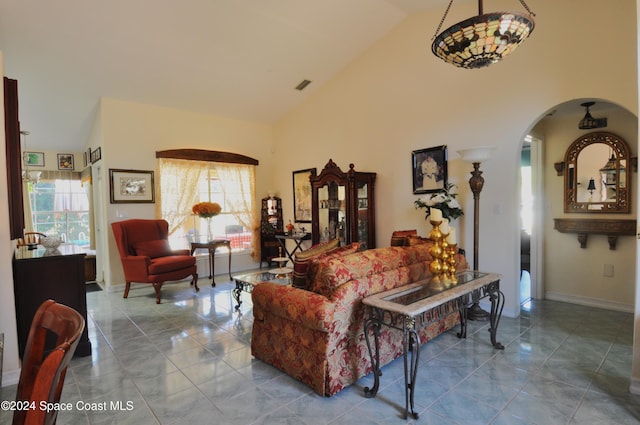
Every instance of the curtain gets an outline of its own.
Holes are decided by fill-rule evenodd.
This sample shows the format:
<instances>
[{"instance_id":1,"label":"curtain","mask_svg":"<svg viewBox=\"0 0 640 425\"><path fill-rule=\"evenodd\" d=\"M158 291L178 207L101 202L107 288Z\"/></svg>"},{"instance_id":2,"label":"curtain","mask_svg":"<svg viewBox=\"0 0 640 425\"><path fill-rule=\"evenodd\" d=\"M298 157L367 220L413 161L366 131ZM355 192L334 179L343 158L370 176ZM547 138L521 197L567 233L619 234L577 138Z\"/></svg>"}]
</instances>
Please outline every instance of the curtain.
<instances>
[{"instance_id":1,"label":"curtain","mask_svg":"<svg viewBox=\"0 0 640 425\"><path fill-rule=\"evenodd\" d=\"M251 256L256 261L260 261L260 229L259 214L251 206L256 198L256 190L255 165L228 163L223 163L215 162L214 166L219 178L223 192L225 196L225 207L230 208L234 215L238 220L246 229L250 229L252 233L252 251Z\"/></svg>"},{"instance_id":2,"label":"curtain","mask_svg":"<svg viewBox=\"0 0 640 425\"><path fill-rule=\"evenodd\" d=\"M184 214L186 210L190 212L191 208L198 200L198 182L211 164L205 161L197 161L166 158L158 158L158 176L157 187L156 217L166 219L169 224L169 235L171 235L183 225L190 214Z\"/></svg>"},{"instance_id":3,"label":"curtain","mask_svg":"<svg viewBox=\"0 0 640 425\"><path fill-rule=\"evenodd\" d=\"M92 186L92 171L91 167L87 167L82 171L81 175L81 179L82 185L85 191L89 204L89 211L92 212L94 211L93 195ZM95 225L94 214L90 212L89 217L89 247L92 251L96 249L95 236Z\"/></svg>"},{"instance_id":4,"label":"curtain","mask_svg":"<svg viewBox=\"0 0 640 425\"><path fill-rule=\"evenodd\" d=\"M23 181L22 184L23 195L24 215L24 232L34 232L33 216L32 212L30 190L30 185L31 183L27 181Z\"/></svg>"}]
</instances>

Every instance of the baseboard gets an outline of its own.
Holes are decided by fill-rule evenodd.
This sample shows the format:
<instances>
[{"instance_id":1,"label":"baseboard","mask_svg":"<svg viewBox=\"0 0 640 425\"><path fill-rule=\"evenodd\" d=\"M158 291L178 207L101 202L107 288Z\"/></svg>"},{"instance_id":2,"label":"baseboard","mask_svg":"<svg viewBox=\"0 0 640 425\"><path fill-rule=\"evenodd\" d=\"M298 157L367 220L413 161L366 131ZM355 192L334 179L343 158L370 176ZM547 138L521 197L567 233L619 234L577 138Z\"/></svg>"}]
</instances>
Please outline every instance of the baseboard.
<instances>
[{"instance_id":1,"label":"baseboard","mask_svg":"<svg viewBox=\"0 0 640 425\"><path fill-rule=\"evenodd\" d=\"M575 304L623 312L630 313L634 313L635 309L633 304L628 304L605 300L579 296L563 294L551 292L545 292L545 299L556 301L560 301Z\"/></svg>"},{"instance_id":2,"label":"baseboard","mask_svg":"<svg viewBox=\"0 0 640 425\"><path fill-rule=\"evenodd\" d=\"M7 387L9 386L18 384L19 380L20 373L20 369L15 370L7 372L3 372L2 377L2 387Z\"/></svg>"}]
</instances>

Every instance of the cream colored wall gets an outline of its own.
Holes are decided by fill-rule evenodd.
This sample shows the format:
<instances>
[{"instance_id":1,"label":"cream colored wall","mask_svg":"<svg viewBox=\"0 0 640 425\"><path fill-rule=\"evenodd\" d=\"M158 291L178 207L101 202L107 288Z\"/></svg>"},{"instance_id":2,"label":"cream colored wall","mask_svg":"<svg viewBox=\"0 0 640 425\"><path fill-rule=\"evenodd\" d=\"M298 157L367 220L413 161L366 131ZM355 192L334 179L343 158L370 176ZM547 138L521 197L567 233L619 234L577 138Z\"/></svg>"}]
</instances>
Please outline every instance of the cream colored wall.
<instances>
[{"instance_id":1,"label":"cream colored wall","mask_svg":"<svg viewBox=\"0 0 640 425\"><path fill-rule=\"evenodd\" d=\"M630 387L630 391L635 394L640 394L640 290L637 289L640 287L640 276L638 273L638 265L640 265L640 250L637 248L635 261L636 267L636 274L635 278L636 282L634 318L634 343L632 367L632 373ZM640 1L636 0L636 12L635 16L637 27L640 27ZM640 199L636 198L634 206L640 210ZM640 178L636 177L632 182L640 187ZM639 46L638 40L640 40L640 34L636 30L635 40ZM640 55L636 45L636 61L640 61ZM640 76L636 75L636 80L640 80Z\"/></svg>"},{"instance_id":2,"label":"cream colored wall","mask_svg":"<svg viewBox=\"0 0 640 425\"><path fill-rule=\"evenodd\" d=\"M610 100L637 114L637 73L635 56L627 54L635 37L635 0L618 1L615 8L603 8L600 1L582 1L579 9L570 3L545 0L535 3L537 27L530 39L502 63L480 70L462 70L443 63L429 52L429 40L439 21L442 12L419 14L408 18L275 125L275 153L280 164L274 171L274 186L283 197L285 219L292 217L291 170L322 166L331 158L345 170L352 161L358 170L378 172L376 185L378 246L388 245L393 229L418 228L423 235L427 232L423 214L414 209L410 165L412 150L442 145L449 146L449 180L460 185L465 216L460 220L461 244L472 259L472 198L467 186L471 165L461 163L455 150L480 145L498 146L493 158L482 166L486 183L480 200L480 269L503 273L502 289L506 297L505 315L514 316L519 313L519 182L518 173L521 141L533 125L552 107L571 99L602 98ZM451 22L474 13L474 5L457 5ZM514 8L512 1L496 1L490 6L496 10ZM592 31L591 28L615 28L615 32Z\"/></svg>"},{"instance_id":3,"label":"cream colored wall","mask_svg":"<svg viewBox=\"0 0 640 425\"><path fill-rule=\"evenodd\" d=\"M14 299L12 263L14 243L11 239L9 231L9 212L7 202L2 202L3 206L0 210L0 222L6 223L0 227L0 239L5 243L0 245L0 273L3 277L0 281L0 300L2 300L2 307L0 311L0 333L4 333L4 349L2 361L2 386L12 385L18 381L20 364L18 354L17 329ZM3 171L0 175L0 199L7 200L8 196L7 174ZM0 140L5 140L4 111L4 101L0 106ZM4 57L0 50L0 71L4 75ZM3 148L0 152L0 163L6 163L6 153ZM1 85L0 92L4 100L4 85Z\"/></svg>"},{"instance_id":4,"label":"cream colored wall","mask_svg":"<svg viewBox=\"0 0 640 425\"><path fill-rule=\"evenodd\" d=\"M582 118L583 114L548 120L536 128L536 132L543 135L546 155L545 162L545 197L544 238L545 242L544 257L545 298L598 306L632 312L634 307L636 240L633 236L618 237L616 250L610 250L606 235L589 235L587 249L581 249L575 234L563 234L554 230L554 218L599 218L636 219L637 213L634 202L631 214L591 214L577 213L565 214L563 199L564 177L558 176L553 166L555 162L563 161L567 149L577 138L589 132L577 129L577 122ZM608 117L608 127L602 130L616 134L626 140L630 148L632 158L638 154L638 119L628 111L617 110L599 115ZM631 189L632 200L637 199L637 172L631 175L632 180ZM614 268L614 277L604 277L604 264L611 264ZM604 159L609 156L605 152Z\"/></svg>"},{"instance_id":5,"label":"cream colored wall","mask_svg":"<svg viewBox=\"0 0 640 425\"><path fill-rule=\"evenodd\" d=\"M96 219L102 222L104 246L104 279L107 286L124 284L124 276L110 226L112 222L130 218L155 218L154 204L109 204L108 169L156 170L155 151L182 148L208 149L243 154L257 159L260 163L256 170L258 194L265 193L270 185L272 157L272 131L270 125L211 116L155 106L103 98L100 107L100 130L93 138L102 142L102 160L93 166L94 180L101 180L102 191L97 202L101 202L103 206ZM233 267L240 267L249 261L247 257L235 255L233 261Z\"/></svg>"},{"instance_id":6,"label":"cream colored wall","mask_svg":"<svg viewBox=\"0 0 640 425\"><path fill-rule=\"evenodd\" d=\"M44 155L44 166L30 166L30 170L35 171L58 171L58 154L73 155L74 161L74 169L68 171L81 171L85 168L83 154L82 152L64 152L47 150L35 149L30 149L28 146L29 139L27 137L27 151L34 152L42 152Z\"/></svg>"}]
</instances>

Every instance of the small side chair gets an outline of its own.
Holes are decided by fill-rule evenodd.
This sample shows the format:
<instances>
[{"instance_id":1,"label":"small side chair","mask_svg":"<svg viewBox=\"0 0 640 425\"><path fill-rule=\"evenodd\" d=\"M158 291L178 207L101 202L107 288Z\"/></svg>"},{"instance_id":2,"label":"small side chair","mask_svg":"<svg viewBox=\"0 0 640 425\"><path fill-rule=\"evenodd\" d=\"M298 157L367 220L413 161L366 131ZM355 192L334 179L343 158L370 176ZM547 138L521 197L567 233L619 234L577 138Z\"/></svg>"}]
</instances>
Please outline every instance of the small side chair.
<instances>
[{"instance_id":1,"label":"small side chair","mask_svg":"<svg viewBox=\"0 0 640 425\"><path fill-rule=\"evenodd\" d=\"M74 309L51 300L47 300L38 308L32 322L27 341L16 396L16 401L28 402L37 408L22 410L16 410L13 419L13 425L55 425L58 413L55 408L48 412L39 408L43 402L50 403L59 403L68 366L76 349L85 326L85 321L82 315ZM53 337L47 335L55 335L55 345L48 346Z\"/></svg>"}]
</instances>

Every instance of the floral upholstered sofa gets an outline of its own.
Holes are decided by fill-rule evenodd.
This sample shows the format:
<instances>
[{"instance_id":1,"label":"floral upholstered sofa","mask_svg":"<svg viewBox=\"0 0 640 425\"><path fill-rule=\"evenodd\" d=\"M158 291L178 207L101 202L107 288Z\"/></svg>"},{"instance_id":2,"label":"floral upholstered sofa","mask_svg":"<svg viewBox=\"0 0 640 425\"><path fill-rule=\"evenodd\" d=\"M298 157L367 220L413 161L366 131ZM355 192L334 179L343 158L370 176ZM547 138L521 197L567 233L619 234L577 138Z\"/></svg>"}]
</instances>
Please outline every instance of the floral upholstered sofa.
<instances>
[{"instance_id":1,"label":"floral upholstered sofa","mask_svg":"<svg viewBox=\"0 0 640 425\"><path fill-rule=\"evenodd\" d=\"M370 373L372 368L363 330L365 315L365 308L361 300L367 296L429 277L431 256L428 251L428 243L410 246L394 246L340 255L320 255L310 262L306 289L269 283L258 284L252 293L254 319L251 346L254 357L274 366L308 385L320 395L331 396ZM383 366L402 354L402 332L383 328L380 337L380 361ZM423 343L452 328L459 322L459 315L453 312L422 330L419 337ZM458 271L469 267L463 255L458 255Z\"/></svg>"}]
</instances>

